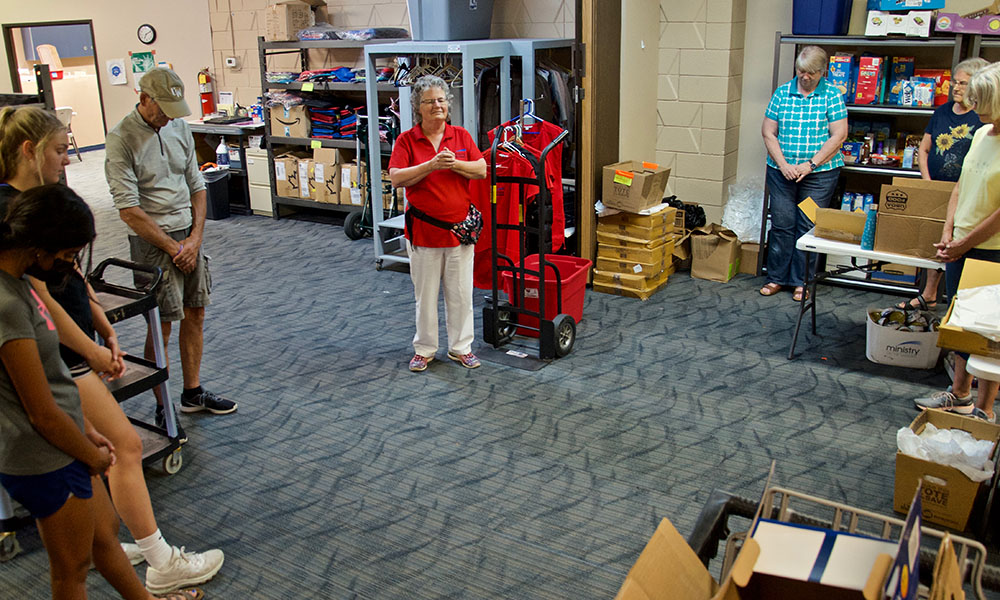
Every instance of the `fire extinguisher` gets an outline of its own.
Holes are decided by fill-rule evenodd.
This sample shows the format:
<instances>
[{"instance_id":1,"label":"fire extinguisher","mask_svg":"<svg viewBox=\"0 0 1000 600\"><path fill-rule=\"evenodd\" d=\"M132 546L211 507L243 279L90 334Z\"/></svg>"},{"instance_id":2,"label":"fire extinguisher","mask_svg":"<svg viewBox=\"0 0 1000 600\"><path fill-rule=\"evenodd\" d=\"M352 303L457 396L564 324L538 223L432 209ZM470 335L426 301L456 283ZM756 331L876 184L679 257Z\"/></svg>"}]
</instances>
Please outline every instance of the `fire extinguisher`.
<instances>
[{"instance_id":1,"label":"fire extinguisher","mask_svg":"<svg viewBox=\"0 0 1000 600\"><path fill-rule=\"evenodd\" d=\"M207 67L199 72L198 77L200 96L201 111L203 117L207 116L215 112L216 108L211 77Z\"/></svg>"}]
</instances>

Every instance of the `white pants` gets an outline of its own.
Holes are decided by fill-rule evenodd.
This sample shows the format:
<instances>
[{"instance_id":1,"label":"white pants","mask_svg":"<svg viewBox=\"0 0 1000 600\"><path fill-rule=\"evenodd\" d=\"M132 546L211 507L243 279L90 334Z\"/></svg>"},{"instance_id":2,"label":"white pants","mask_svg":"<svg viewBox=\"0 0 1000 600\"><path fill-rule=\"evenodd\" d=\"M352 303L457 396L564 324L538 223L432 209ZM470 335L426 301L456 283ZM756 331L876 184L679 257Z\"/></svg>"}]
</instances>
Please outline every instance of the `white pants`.
<instances>
[{"instance_id":1,"label":"white pants","mask_svg":"<svg viewBox=\"0 0 1000 600\"><path fill-rule=\"evenodd\" d=\"M414 246L407 240L411 279L413 283L416 303L416 332L413 343L415 353L425 357L433 357L438 349L438 300L441 286L444 292L446 328L450 352L459 355L470 354L474 334L473 283L474 245L461 245L456 247L436 248Z\"/></svg>"}]
</instances>

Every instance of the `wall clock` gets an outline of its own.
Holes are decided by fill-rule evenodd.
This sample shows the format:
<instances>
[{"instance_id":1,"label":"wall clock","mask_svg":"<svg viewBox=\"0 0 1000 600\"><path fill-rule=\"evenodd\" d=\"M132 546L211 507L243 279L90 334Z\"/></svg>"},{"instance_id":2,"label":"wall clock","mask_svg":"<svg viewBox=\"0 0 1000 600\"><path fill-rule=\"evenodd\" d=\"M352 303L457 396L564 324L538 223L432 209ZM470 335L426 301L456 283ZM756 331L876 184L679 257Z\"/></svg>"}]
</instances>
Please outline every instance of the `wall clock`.
<instances>
[{"instance_id":1,"label":"wall clock","mask_svg":"<svg viewBox=\"0 0 1000 600\"><path fill-rule=\"evenodd\" d=\"M137 36L140 42L147 45L151 45L156 39L156 31L151 24L142 24L137 31Z\"/></svg>"}]
</instances>

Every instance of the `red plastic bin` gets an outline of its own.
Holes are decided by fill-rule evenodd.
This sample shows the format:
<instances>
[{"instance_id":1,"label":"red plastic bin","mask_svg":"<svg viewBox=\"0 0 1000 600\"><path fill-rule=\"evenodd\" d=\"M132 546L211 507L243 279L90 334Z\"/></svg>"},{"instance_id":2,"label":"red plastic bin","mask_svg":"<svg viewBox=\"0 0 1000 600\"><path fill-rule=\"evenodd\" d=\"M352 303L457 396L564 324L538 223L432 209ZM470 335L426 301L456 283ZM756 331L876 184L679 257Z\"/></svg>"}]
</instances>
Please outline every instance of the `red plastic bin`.
<instances>
[{"instance_id":1,"label":"red plastic bin","mask_svg":"<svg viewBox=\"0 0 1000 600\"><path fill-rule=\"evenodd\" d=\"M572 316L578 325L582 319L587 274L592 264L590 260L571 256L557 255L546 255L546 260L558 269L562 292L562 313ZM548 266L545 275L545 301L544 319L553 320L559 313L556 273ZM525 309L535 311L539 310L539 278L529 275L523 281L525 300ZM519 299L514 292L514 273L502 271L503 287L512 305L517 306ZM539 255L533 254L524 258L522 266L529 269L539 270ZM538 328L538 319L518 314L518 322L523 325ZM517 334L532 337L538 337L538 331L518 327Z\"/></svg>"}]
</instances>

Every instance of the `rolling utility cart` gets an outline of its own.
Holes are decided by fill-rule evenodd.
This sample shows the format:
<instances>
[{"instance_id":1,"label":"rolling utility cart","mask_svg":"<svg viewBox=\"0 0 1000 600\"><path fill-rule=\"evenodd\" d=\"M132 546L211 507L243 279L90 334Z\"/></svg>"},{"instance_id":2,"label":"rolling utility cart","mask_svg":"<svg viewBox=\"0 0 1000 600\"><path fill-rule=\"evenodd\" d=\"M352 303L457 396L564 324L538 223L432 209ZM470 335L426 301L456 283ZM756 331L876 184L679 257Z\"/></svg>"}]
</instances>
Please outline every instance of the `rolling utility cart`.
<instances>
[{"instance_id":1,"label":"rolling utility cart","mask_svg":"<svg viewBox=\"0 0 1000 600\"><path fill-rule=\"evenodd\" d=\"M158 387L165 406L172 408L164 411L166 430L129 416L143 443L143 465L150 465L160 460L165 473L176 474L182 466L182 454L175 414L166 383L168 378L158 307L153 291L160 282L163 272L157 267L150 267L114 258L110 258L101 262L89 277L89 282L97 294L98 300L105 309L107 317L112 324L138 316L144 316L152 333L155 363L133 355L124 356L128 366L125 376L106 385L119 403L148 390ZM110 266L131 270L143 284L133 288L107 282L104 278L105 270Z\"/></svg>"},{"instance_id":2,"label":"rolling utility cart","mask_svg":"<svg viewBox=\"0 0 1000 600\"><path fill-rule=\"evenodd\" d=\"M567 263L562 259L585 260L546 254L551 242L551 196L546 184L545 164L548 153L565 139L569 132L564 131L551 141L537 156L506 136L516 128L506 127L493 138L490 160L490 190L492 290L483 309L483 340L496 348L508 343L518 334L538 338L540 360L568 356L575 342L577 318L563 312L564 290L571 271L578 272L579 266ZM515 184L517 188L518 223L498 222L497 197L497 184ZM497 176L497 159L499 151L515 154L530 165L533 176ZM518 263L498 250L498 231L516 233L520 259ZM529 202L527 186L538 187L536 199L537 225L529 224L526 213ZM529 255L528 243L529 235L538 240L538 253ZM587 266L582 268L584 276L580 288L580 309L582 313L582 294ZM501 279L504 283L508 300L500 300Z\"/></svg>"},{"instance_id":3,"label":"rolling utility cart","mask_svg":"<svg viewBox=\"0 0 1000 600\"><path fill-rule=\"evenodd\" d=\"M373 152L367 132L369 125L369 116L359 114L356 141L356 156L358 157L359 187L364 198L362 210L349 213L344 219L344 233L350 240L357 240L374 233L374 211L380 207L373 205L373 186L372 173L379 173L378 185L381 185L382 192L381 197L392 203L389 208L382 207L382 221L399 215L397 190L383 182L381 176L381 168L368 167L371 165L381 165L381 144ZM387 140L390 148L399 134L399 124L394 116L377 117L379 122L387 127ZM379 259L376 263L377 270L381 270L382 263Z\"/></svg>"}]
</instances>

